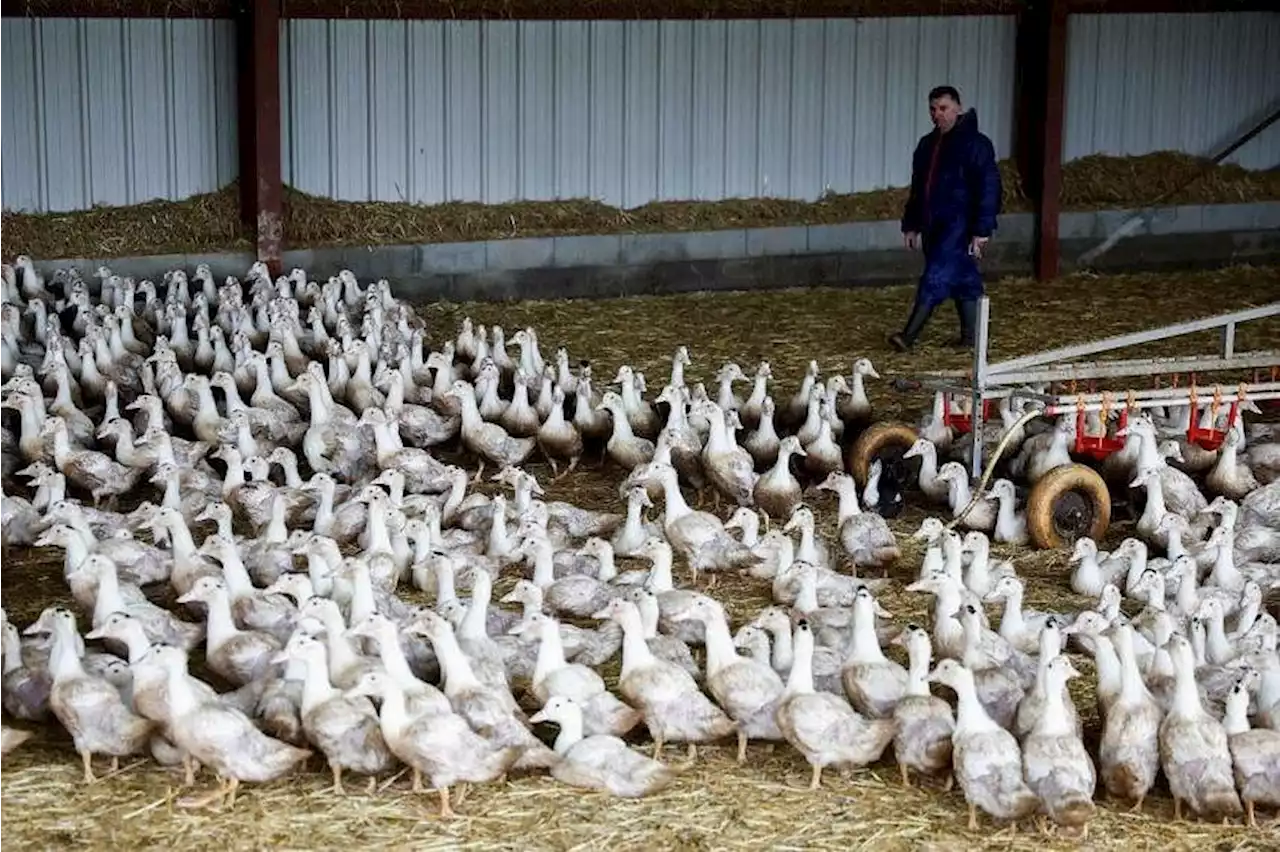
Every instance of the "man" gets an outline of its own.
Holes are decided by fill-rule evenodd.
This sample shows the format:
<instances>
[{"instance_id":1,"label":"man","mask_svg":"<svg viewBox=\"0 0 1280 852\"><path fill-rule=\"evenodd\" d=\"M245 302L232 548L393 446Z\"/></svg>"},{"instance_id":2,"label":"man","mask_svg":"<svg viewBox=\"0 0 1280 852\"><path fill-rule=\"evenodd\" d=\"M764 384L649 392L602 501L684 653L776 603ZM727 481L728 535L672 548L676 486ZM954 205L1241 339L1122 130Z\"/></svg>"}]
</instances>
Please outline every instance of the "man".
<instances>
[{"instance_id":1,"label":"man","mask_svg":"<svg viewBox=\"0 0 1280 852\"><path fill-rule=\"evenodd\" d=\"M913 309L905 328L890 337L890 343L901 352L912 348L935 308L949 298L955 300L960 321L960 336L952 345L973 346L978 301L984 289L977 263L996 228L1002 195L1001 179L990 138L979 132L976 112L963 110L958 90L951 86L940 86L929 92L929 112L935 129L920 140L913 155L911 188L901 224L906 248L924 248L926 267L919 281Z\"/></svg>"}]
</instances>

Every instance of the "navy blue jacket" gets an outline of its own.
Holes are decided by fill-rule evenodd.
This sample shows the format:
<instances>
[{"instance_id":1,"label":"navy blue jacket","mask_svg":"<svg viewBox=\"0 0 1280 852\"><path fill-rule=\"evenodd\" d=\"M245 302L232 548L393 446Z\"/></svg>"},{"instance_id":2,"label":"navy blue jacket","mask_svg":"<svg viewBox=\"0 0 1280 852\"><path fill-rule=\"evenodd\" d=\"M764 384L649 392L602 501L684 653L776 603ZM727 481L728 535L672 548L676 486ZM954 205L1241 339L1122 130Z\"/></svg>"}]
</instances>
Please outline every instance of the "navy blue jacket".
<instances>
[{"instance_id":1,"label":"navy blue jacket","mask_svg":"<svg viewBox=\"0 0 1280 852\"><path fill-rule=\"evenodd\" d=\"M960 115L950 132L942 134L935 130L921 138L914 152L911 189L901 223L903 233L913 231L923 234L927 248L931 235L936 241L948 236L947 242L967 243L972 236L989 237L996 231L996 218L1001 210L1002 193L1001 180L991 139L979 132L977 114L971 109ZM933 163L935 147L940 145L937 160Z\"/></svg>"}]
</instances>

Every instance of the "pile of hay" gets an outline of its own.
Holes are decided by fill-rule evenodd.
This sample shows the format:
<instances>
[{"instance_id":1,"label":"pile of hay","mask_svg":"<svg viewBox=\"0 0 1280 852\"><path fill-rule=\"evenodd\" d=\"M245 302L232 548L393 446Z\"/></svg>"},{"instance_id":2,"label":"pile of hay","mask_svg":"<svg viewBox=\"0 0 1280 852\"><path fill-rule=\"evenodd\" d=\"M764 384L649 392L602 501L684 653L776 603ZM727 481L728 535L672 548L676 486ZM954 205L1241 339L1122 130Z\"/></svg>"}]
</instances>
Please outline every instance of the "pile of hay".
<instances>
[{"instance_id":1,"label":"pile of hay","mask_svg":"<svg viewBox=\"0 0 1280 852\"><path fill-rule=\"evenodd\" d=\"M906 197L905 188L893 188L857 193L830 193L813 203L770 198L736 199L713 202L656 202L627 210L588 200L493 204L456 202L438 205L333 201L286 188L284 202L286 248L431 243L555 235L695 231L737 228L899 219ZM239 219L238 184L179 202L160 201L128 207L50 214L4 213L1 253L7 260L18 254L49 258L102 258L142 254L187 253L249 249L252 235ZM1154 204L1221 203L1280 199L1280 170L1253 173L1236 166L1208 166L1204 160L1180 154L1158 153L1137 157L1089 156L1064 165L1062 204L1065 210L1131 208ZM1010 213L1030 209L1017 170L1009 160L1001 163L1004 187L1004 211Z\"/></svg>"},{"instance_id":2,"label":"pile of hay","mask_svg":"<svg viewBox=\"0 0 1280 852\"><path fill-rule=\"evenodd\" d=\"M327 772L315 764L301 777L268 785L244 785L233 812L190 812L177 807L177 779L148 761L125 762L119 774L87 787L65 734L52 725L5 762L0 799L11 844L202 850L275 846L445 849L464 843L477 850L527 848L690 849L825 848L1042 850L1079 848L1077 843L990 827L967 832L964 800L958 790L943 794L936 785L904 789L888 760L847 776L826 772L821 792L807 791L808 767L789 746L751 745L747 766L736 765L733 744L708 747L671 790L645 801L620 801L566 787L542 776L474 789L451 824L435 819L435 797L412 795L406 777L387 779L377 796L333 797ZM648 373L651 389L666 380L670 354L679 343L690 347L689 381L706 380L729 358L749 370L760 357L772 361L778 399L789 399L811 357L826 371L847 371L854 357L869 355L883 377L868 386L879 418L918 417L928 397L891 390L891 379L966 365L964 356L939 345L952 333L955 320L947 310L936 318L920 351L906 356L886 350L883 334L899 324L912 296L908 286L873 290L804 290L551 302L435 304L422 307L436 342L453 335L463 316L509 329L535 325L549 354L563 344L573 359L590 358L601 377L627 362ZM1101 336L1257 304L1275 295L1278 269L1240 269L1179 275L1075 276L1047 284L1008 279L992 286L994 354L999 358L1078 341L1082 326ZM1275 835L1198 822L1174 823L1169 798L1153 794L1141 815L1101 802L1088 839L1093 848L1268 848ZM0 587L10 619L22 626L53 602L69 603L58 551L4 550ZM1068 591L1066 554L997 546L998 556L1012 559L1027 583L1027 607L1069 611L1089 604ZM592 509L618 510L617 472L586 460L578 472L552 485L545 465L530 466L553 500L566 499ZM904 545L904 557L891 573L896 582L880 599L897 623L927 619L926 598L901 591L918 569L921 550L905 539L926 514L917 506L892 524ZM735 625L770 601L763 582L722 576L716 587ZM1091 745L1098 735L1090 666L1080 663L1086 675L1072 684ZM1236 343L1241 350L1280 346L1280 321L1242 326ZM1154 348L1152 355L1213 350L1212 334ZM811 494L820 532L831 541L834 499ZM1117 523L1108 537L1108 546L1131 532L1131 525ZM500 596L512 583L506 577L494 592ZM677 582L687 583L687 574L677 565Z\"/></svg>"}]
</instances>

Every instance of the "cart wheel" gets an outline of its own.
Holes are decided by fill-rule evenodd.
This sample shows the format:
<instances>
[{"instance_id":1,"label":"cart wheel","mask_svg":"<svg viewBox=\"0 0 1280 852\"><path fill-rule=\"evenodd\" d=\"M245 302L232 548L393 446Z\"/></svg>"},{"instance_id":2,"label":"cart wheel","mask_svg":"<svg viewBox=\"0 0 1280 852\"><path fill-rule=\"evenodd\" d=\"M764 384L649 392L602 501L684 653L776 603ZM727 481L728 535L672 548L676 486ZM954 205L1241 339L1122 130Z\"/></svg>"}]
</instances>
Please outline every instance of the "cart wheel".
<instances>
[{"instance_id":1,"label":"cart wheel","mask_svg":"<svg viewBox=\"0 0 1280 852\"><path fill-rule=\"evenodd\" d=\"M913 428L901 422L880 422L872 425L863 431L849 450L847 459L849 469L861 489L865 484L871 462L877 458L887 461L902 456L918 438L918 432Z\"/></svg>"},{"instance_id":2,"label":"cart wheel","mask_svg":"<svg viewBox=\"0 0 1280 852\"><path fill-rule=\"evenodd\" d=\"M1061 466L1050 471L1035 484L1029 493L1026 509L1029 535L1036 546L1042 549L1051 549L1071 545L1078 539L1087 536L1097 541L1104 536L1109 525L1111 510L1110 494L1102 477L1090 467L1078 463Z\"/></svg>"}]
</instances>

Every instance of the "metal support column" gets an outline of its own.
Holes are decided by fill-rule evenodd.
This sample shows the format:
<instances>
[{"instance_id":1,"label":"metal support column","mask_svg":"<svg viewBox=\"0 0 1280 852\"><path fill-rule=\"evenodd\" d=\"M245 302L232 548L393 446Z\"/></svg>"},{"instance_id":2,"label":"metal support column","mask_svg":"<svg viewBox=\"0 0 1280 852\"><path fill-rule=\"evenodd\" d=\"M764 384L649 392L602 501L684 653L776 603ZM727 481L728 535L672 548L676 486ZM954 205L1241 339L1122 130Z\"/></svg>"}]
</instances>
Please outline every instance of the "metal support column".
<instances>
[{"instance_id":1,"label":"metal support column","mask_svg":"<svg viewBox=\"0 0 1280 852\"><path fill-rule=\"evenodd\" d=\"M984 295L979 299L977 321L975 330L973 372L971 387L972 411L971 415L972 433L974 439L972 443L971 477L975 483L981 476L983 462L982 455L985 398L987 385L987 372L990 318L990 302L988 296Z\"/></svg>"}]
</instances>

